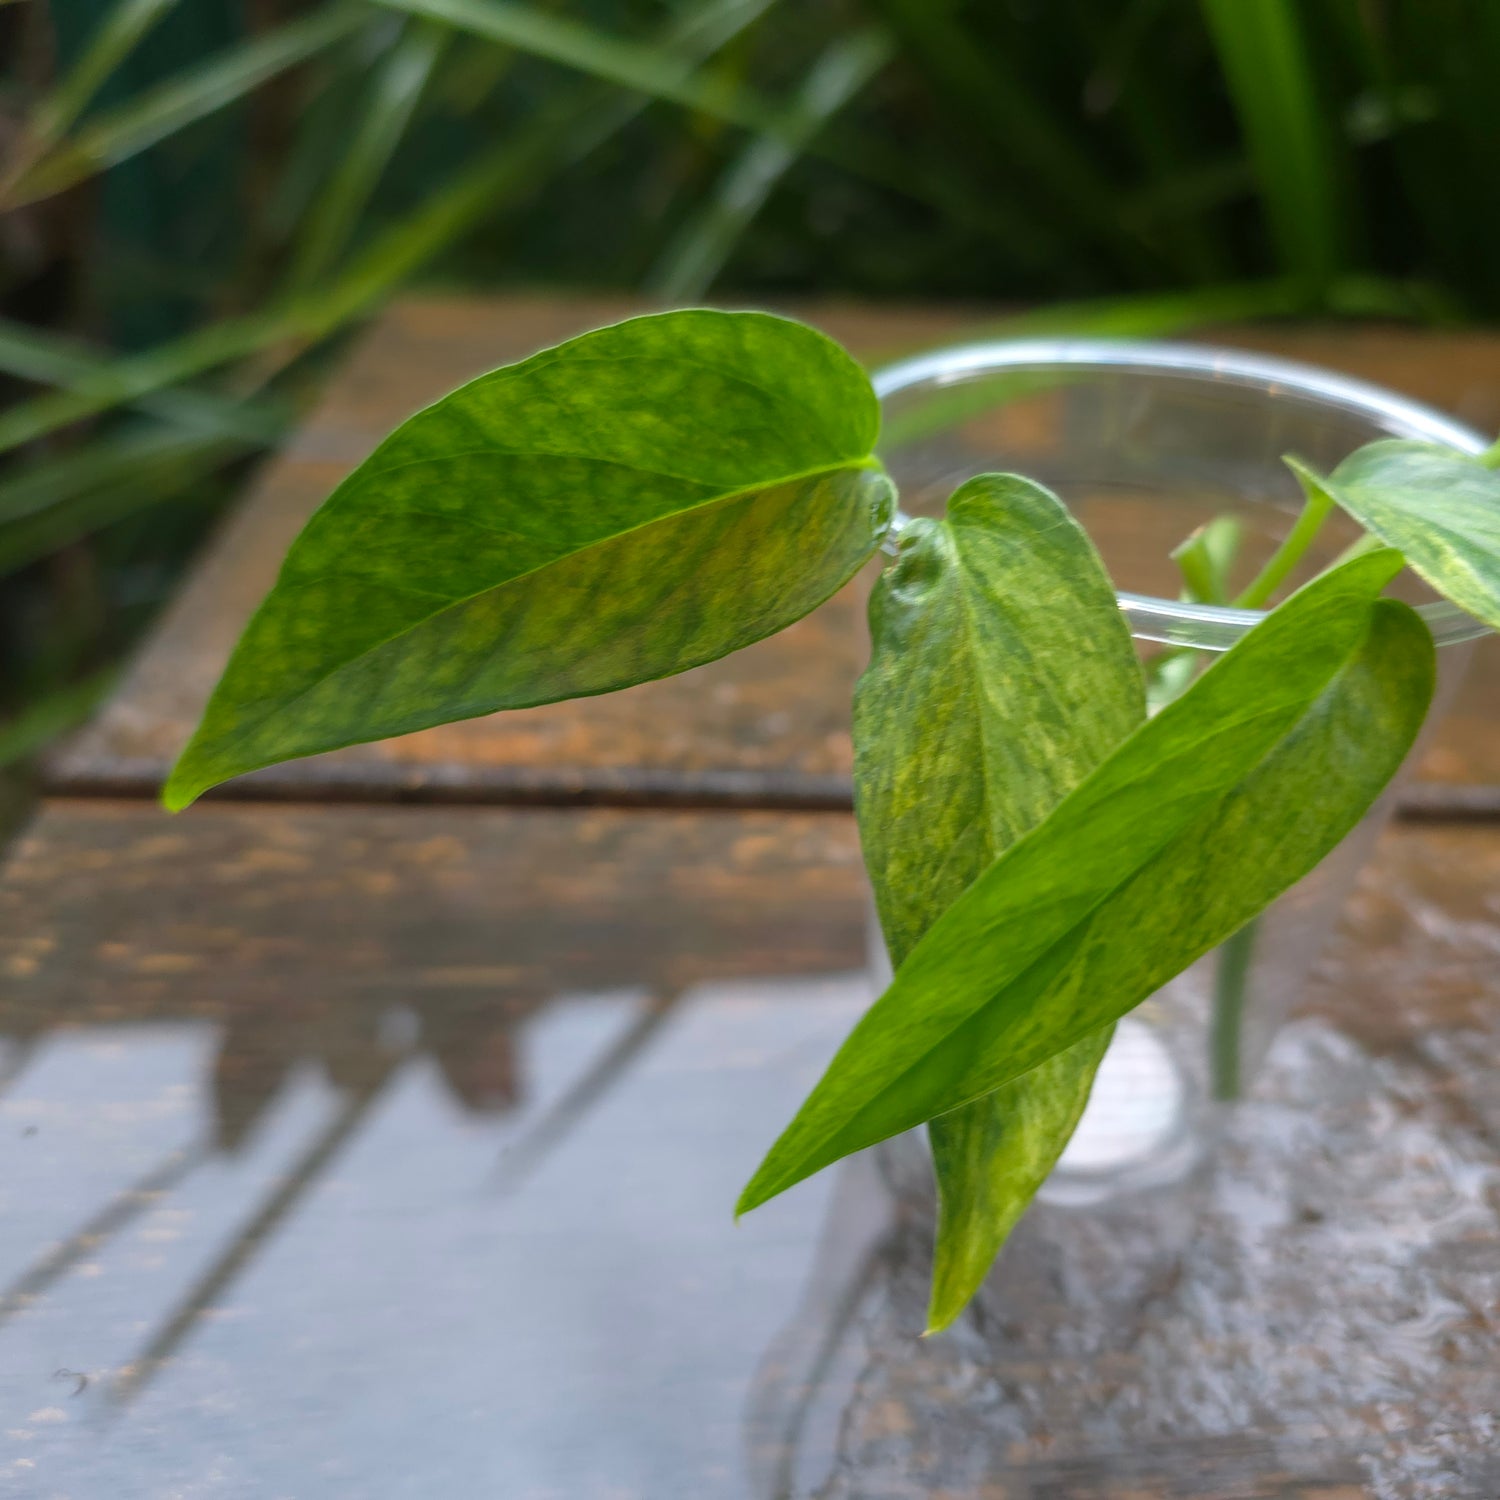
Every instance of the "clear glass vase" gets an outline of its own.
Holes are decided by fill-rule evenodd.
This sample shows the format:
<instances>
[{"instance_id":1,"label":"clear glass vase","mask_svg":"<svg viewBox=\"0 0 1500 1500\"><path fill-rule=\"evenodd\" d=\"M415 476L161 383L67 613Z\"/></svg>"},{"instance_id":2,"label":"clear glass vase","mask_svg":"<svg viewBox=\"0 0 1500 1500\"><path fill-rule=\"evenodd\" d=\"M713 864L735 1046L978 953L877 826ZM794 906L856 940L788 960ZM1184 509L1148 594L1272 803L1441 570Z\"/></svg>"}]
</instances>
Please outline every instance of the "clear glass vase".
<instances>
[{"instance_id":1,"label":"clear glass vase","mask_svg":"<svg viewBox=\"0 0 1500 1500\"><path fill-rule=\"evenodd\" d=\"M1198 526L1227 513L1243 528L1238 568L1247 579L1274 551L1301 508L1302 492L1281 458L1289 451L1325 470L1368 441L1384 437L1416 438L1479 453L1488 445L1479 435L1428 409L1373 386L1291 362L1192 345L1045 340L970 344L915 358L879 371L874 380L886 410L883 455L900 488L905 514L938 514L956 485L981 472L1019 472L1054 489L1088 530L1118 586L1120 603L1145 658L1169 645L1212 654L1228 649L1263 616L1253 611L1180 602L1172 549ZM1201 1160L1302 988L1358 871L1394 805L1394 786L1336 851L1254 923L1156 993L1120 1023L1076 1135L1042 1193L1052 1202L1085 1204L1177 1180ZM1391 591L1417 605L1440 645L1438 688L1429 729L1456 688L1481 625L1404 573ZM930 1191L922 1132L888 1148L883 1165L903 1190ZM1360 535L1355 522L1336 514L1291 582L1311 577ZM872 936L872 977L879 992L890 973L877 929Z\"/></svg>"}]
</instances>

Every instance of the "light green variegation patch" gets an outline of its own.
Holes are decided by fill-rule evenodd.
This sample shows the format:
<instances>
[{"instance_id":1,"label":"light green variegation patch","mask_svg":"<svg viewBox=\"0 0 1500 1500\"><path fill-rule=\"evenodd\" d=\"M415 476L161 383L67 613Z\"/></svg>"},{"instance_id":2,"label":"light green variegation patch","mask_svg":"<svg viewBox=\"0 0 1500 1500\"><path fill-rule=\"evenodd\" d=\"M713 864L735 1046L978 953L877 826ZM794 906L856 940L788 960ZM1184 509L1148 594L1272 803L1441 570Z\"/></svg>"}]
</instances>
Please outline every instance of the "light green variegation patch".
<instances>
[{"instance_id":1,"label":"light green variegation patch","mask_svg":"<svg viewBox=\"0 0 1500 1500\"><path fill-rule=\"evenodd\" d=\"M216 782L275 762L485 713L619 688L705 663L786 626L836 591L870 555L888 526L894 491L871 455L879 427L879 406L862 369L835 344L809 327L770 315L689 311L638 318L581 337L475 380L401 425L331 496L292 546L276 585L250 623L164 793L169 806L180 808Z\"/></svg>"}]
</instances>

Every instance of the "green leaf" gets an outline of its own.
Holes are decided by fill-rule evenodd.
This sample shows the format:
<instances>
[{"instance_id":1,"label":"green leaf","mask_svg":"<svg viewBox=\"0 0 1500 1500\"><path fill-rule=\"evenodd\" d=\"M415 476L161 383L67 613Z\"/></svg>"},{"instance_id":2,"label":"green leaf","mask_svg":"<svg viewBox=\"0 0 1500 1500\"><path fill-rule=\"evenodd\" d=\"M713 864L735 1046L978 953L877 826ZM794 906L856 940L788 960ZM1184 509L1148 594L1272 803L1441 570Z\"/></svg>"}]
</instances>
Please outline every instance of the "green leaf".
<instances>
[{"instance_id":1,"label":"green leaf","mask_svg":"<svg viewBox=\"0 0 1500 1500\"><path fill-rule=\"evenodd\" d=\"M1099 1066L1114 1036L1110 1023L1089 1034L1051 1058L980 1099L933 1119L928 1126L939 1193L939 1216L926 1332L938 1332L951 1325L978 1290L1011 1232L1053 1170L1082 1117Z\"/></svg>"},{"instance_id":2,"label":"green leaf","mask_svg":"<svg viewBox=\"0 0 1500 1500\"><path fill-rule=\"evenodd\" d=\"M1035 825L1145 719L1142 675L1112 585L1085 533L1049 491L1016 476L984 475L965 483L952 498L944 521L915 520L903 532L897 561L879 582L871 598L872 658L855 698L855 788L863 847L892 961L899 966L925 931L1002 852ZM1075 1128L1112 1031L1108 1026L985 1097L930 1122L941 1202L929 1326L945 1328L967 1302Z\"/></svg>"},{"instance_id":3,"label":"green leaf","mask_svg":"<svg viewBox=\"0 0 1500 1500\"><path fill-rule=\"evenodd\" d=\"M637 318L583 336L477 379L403 424L331 495L292 547L277 584L252 620L164 794L177 809L218 781L274 762L494 711L607 691L689 669L777 631L830 596L869 556L889 525L894 490L870 454L878 431L879 406L863 370L836 344L802 324L762 314L694 310Z\"/></svg>"},{"instance_id":4,"label":"green leaf","mask_svg":"<svg viewBox=\"0 0 1500 1500\"><path fill-rule=\"evenodd\" d=\"M871 597L872 658L856 692L854 710L856 804L864 852L892 962L899 968L925 931L1003 851L1032 829L1146 718L1141 670L1112 586L1088 538L1056 498L1040 486L1014 475L982 475L965 483L950 499L946 520L914 519L902 529L897 560L880 580Z\"/></svg>"},{"instance_id":5,"label":"green leaf","mask_svg":"<svg viewBox=\"0 0 1500 1500\"><path fill-rule=\"evenodd\" d=\"M1410 567L1434 589L1489 626L1500 630L1500 473L1479 459L1444 446L1395 439L1370 443L1347 458L1326 478L1292 457L1286 460L1310 494L1332 500L1388 545L1402 551Z\"/></svg>"},{"instance_id":6,"label":"green leaf","mask_svg":"<svg viewBox=\"0 0 1500 1500\"><path fill-rule=\"evenodd\" d=\"M841 1157L985 1095L1124 1014L1250 919L1310 869L1348 833L1394 773L1414 739L1430 699L1434 666L1433 641L1415 611L1377 596L1402 561L1386 550L1353 559L1301 589L1119 748L1036 829L1005 852L922 938L886 992L860 1022L741 1196L743 1213Z\"/></svg>"},{"instance_id":7,"label":"green leaf","mask_svg":"<svg viewBox=\"0 0 1500 1500\"><path fill-rule=\"evenodd\" d=\"M1184 586L1186 598L1196 602L1220 605L1227 604L1230 596L1229 579L1243 536L1243 525L1233 516L1222 515L1196 529L1169 554L1177 564Z\"/></svg>"}]
</instances>

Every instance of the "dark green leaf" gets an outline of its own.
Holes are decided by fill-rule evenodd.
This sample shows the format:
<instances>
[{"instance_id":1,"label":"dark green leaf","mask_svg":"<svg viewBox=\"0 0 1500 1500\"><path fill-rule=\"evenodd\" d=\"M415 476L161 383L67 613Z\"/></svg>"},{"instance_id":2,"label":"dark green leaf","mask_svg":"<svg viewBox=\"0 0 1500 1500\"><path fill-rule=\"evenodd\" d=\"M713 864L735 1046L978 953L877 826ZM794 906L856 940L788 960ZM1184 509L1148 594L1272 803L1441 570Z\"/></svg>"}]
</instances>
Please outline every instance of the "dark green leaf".
<instances>
[{"instance_id":1,"label":"dark green leaf","mask_svg":"<svg viewBox=\"0 0 1500 1500\"><path fill-rule=\"evenodd\" d=\"M1343 461L1325 478L1293 458L1287 460L1311 494L1325 494L1384 542L1402 552L1411 568L1437 591L1486 624L1500 630L1500 473L1477 459L1447 447L1406 440L1386 440L1366 445Z\"/></svg>"},{"instance_id":2,"label":"dark green leaf","mask_svg":"<svg viewBox=\"0 0 1500 1500\"><path fill-rule=\"evenodd\" d=\"M1051 493L1016 476L985 475L967 482L950 500L945 521L915 520L904 530L897 562L881 579L871 599L872 659L855 699L855 786L862 842L892 960L898 966L926 930L1003 851L1034 826L1145 719L1142 675L1110 581L1086 535ZM1108 1026L985 1097L930 1122L941 1203L929 1326L944 1328L965 1305L1076 1126L1111 1031Z\"/></svg>"},{"instance_id":3,"label":"dark green leaf","mask_svg":"<svg viewBox=\"0 0 1500 1500\"><path fill-rule=\"evenodd\" d=\"M1401 565L1399 555L1384 550L1354 559L1301 589L1116 751L1031 834L1008 849L925 934L885 993L864 1017L746 1189L739 1210L753 1208L832 1161L986 1094L1124 1014L1236 930L1315 865L1359 820L1403 760L1427 709L1434 667L1432 638L1413 610L1377 595Z\"/></svg>"},{"instance_id":4,"label":"dark green leaf","mask_svg":"<svg viewBox=\"0 0 1500 1500\"><path fill-rule=\"evenodd\" d=\"M331 496L293 545L276 586L253 618L164 794L169 806L182 807L215 782L274 762L481 714L619 688L702 664L782 628L832 594L874 550L889 523L894 491L870 454L878 430L879 406L862 369L834 343L805 325L762 314L689 311L638 318L581 337L475 380L400 426Z\"/></svg>"}]
</instances>

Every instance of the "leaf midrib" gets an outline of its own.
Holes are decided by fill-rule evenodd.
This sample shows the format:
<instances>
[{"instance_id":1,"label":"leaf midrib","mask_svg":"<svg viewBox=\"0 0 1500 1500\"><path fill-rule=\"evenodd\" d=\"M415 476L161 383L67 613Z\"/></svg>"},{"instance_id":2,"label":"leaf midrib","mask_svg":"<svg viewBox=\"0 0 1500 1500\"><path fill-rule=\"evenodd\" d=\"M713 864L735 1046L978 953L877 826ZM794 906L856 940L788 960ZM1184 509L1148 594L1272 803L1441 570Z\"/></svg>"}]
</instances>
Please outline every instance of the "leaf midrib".
<instances>
[{"instance_id":1,"label":"leaf midrib","mask_svg":"<svg viewBox=\"0 0 1500 1500\"><path fill-rule=\"evenodd\" d=\"M674 473L668 469L646 467L594 454L536 447L508 448L497 444L422 455L383 467L368 469L362 464L346 481L350 493L357 493L367 481L397 474L406 469L439 464L470 457L508 457L570 460L618 469L650 479L668 479L676 482L712 486L715 482L696 475ZM378 456L378 449L365 463L372 463ZM843 459L841 463L854 463L856 459Z\"/></svg>"},{"instance_id":2,"label":"leaf midrib","mask_svg":"<svg viewBox=\"0 0 1500 1500\"><path fill-rule=\"evenodd\" d=\"M944 535L944 545L950 550L957 581L960 613L963 623L968 672L973 681L977 735L980 745L982 769L980 794L982 825L986 852L995 857L992 794L990 786L991 740L985 708L991 701L985 684L977 668L976 644L978 632L969 595L966 572L958 541L956 524L947 519L939 523Z\"/></svg>"}]
</instances>

